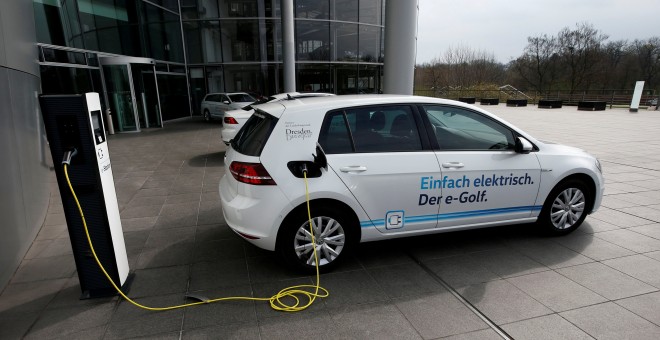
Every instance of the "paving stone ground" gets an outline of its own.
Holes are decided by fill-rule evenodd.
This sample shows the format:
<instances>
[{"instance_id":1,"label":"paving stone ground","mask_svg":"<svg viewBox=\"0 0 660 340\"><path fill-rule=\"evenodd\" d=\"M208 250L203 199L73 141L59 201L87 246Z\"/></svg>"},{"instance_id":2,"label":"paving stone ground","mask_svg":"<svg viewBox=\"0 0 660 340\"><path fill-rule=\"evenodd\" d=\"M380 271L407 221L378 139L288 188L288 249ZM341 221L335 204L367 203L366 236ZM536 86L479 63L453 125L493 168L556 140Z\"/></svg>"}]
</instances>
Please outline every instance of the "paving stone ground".
<instances>
[{"instance_id":1,"label":"paving stone ground","mask_svg":"<svg viewBox=\"0 0 660 340\"><path fill-rule=\"evenodd\" d=\"M499 335L436 280L439 276L495 324L516 339L660 339L660 139L660 111L629 112L624 109L589 112L570 107L555 109L477 105L502 117L540 139L576 146L599 156L606 178L606 193L600 210L587 218L584 226L566 237L550 238L537 235L530 224L365 244L342 267L320 279L331 295L306 311L295 314L275 312L262 302L228 302L166 312L142 311L117 298L78 300L80 290L57 186L53 175L51 201L45 224L9 284L0 293L0 339L118 339L140 337L159 339L237 338L244 339L348 338L435 339L498 339ZM225 147L218 136L221 125L194 118L165 124L163 129L110 136L109 145L129 262L135 278L129 294L141 303L159 306L184 303L184 294L270 296L286 286L313 283L313 278L288 271L270 253L251 246L232 233L223 221L217 189L222 174Z\"/></svg>"}]
</instances>

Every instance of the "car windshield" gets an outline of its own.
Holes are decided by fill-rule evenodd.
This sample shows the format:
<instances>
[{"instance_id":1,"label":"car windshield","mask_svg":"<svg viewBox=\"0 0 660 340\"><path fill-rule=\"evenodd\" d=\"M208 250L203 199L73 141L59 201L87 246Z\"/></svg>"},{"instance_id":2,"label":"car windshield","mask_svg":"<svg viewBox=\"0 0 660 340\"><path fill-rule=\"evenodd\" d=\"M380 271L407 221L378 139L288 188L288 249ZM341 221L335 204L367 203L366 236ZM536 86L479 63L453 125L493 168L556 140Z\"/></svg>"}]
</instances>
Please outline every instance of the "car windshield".
<instances>
[{"instance_id":1,"label":"car windshield","mask_svg":"<svg viewBox=\"0 0 660 340\"><path fill-rule=\"evenodd\" d=\"M230 98L232 102L254 102L255 100L256 99L247 94L242 94L238 93L240 94L230 94L229 97Z\"/></svg>"}]
</instances>

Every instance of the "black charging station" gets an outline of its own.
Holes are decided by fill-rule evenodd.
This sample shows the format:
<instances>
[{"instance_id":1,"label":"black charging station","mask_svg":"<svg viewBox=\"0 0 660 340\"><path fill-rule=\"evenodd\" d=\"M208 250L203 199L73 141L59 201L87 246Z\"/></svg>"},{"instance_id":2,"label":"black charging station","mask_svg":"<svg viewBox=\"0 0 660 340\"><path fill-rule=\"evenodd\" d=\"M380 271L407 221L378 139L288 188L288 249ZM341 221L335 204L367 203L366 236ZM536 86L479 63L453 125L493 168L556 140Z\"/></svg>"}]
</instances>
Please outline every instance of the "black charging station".
<instances>
[{"instance_id":1,"label":"black charging station","mask_svg":"<svg viewBox=\"0 0 660 340\"><path fill-rule=\"evenodd\" d=\"M88 93L79 95L43 95L39 97L44 122L52 156L75 261L82 292L81 299L115 295L116 291L101 270L92 255L78 208L67 182L61 161L64 157L71 158L68 172L71 183L82 208L96 254L115 284L124 290L128 287L129 268L119 212L99 97L97 93Z\"/></svg>"}]
</instances>

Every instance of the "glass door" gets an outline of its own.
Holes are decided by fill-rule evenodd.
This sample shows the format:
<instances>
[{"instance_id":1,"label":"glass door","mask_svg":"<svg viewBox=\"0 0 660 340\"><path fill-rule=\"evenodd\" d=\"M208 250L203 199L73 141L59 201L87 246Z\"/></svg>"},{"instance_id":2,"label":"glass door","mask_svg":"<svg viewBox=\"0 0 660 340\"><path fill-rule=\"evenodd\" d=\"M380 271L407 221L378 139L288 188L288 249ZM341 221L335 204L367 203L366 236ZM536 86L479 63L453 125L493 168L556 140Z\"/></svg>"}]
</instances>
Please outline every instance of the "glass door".
<instances>
[{"instance_id":1,"label":"glass door","mask_svg":"<svg viewBox=\"0 0 660 340\"><path fill-rule=\"evenodd\" d=\"M114 117L113 121L116 129L120 132L134 132L139 131L130 80L128 70L128 65L104 65L103 69L106 87L109 108L111 109L111 115Z\"/></svg>"},{"instance_id":2,"label":"glass door","mask_svg":"<svg viewBox=\"0 0 660 340\"><path fill-rule=\"evenodd\" d=\"M106 57L100 59L103 69L109 105L115 126L119 132L138 132L145 128L162 127L162 119L159 95L155 71L155 62L151 59L127 57Z\"/></svg>"},{"instance_id":3,"label":"glass door","mask_svg":"<svg viewBox=\"0 0 660 340\"><path fill-rule=\"evenodd\" d=\"M137 105L138 119L142 128L162 127L161 120L158 90L156 83L155 71L153 65L143 64L130 64L131 72Z\"/></svg>"}]
</instances>

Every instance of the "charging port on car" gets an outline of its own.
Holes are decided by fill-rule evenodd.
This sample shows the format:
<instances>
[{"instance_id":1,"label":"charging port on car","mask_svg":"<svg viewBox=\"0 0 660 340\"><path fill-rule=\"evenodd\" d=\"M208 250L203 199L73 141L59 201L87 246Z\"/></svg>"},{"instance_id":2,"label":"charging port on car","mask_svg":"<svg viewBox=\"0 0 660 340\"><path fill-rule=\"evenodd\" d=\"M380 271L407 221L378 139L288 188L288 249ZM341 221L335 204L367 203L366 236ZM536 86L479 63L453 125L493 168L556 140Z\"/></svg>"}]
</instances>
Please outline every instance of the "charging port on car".
<instances>
[{"instance_id":1,"label":"charging port on car","mask_svg":"<svg viewBox=\"0 0 660 340\"><path fill-rule=\"evenodd\" d=\"M304 178L303 173L306 169L308 178L314 178L321 177L322 174L320 166L312 161L291 161L286 164L288 168L295 177L300 178Z\"/></svg>"}]
</instances>

